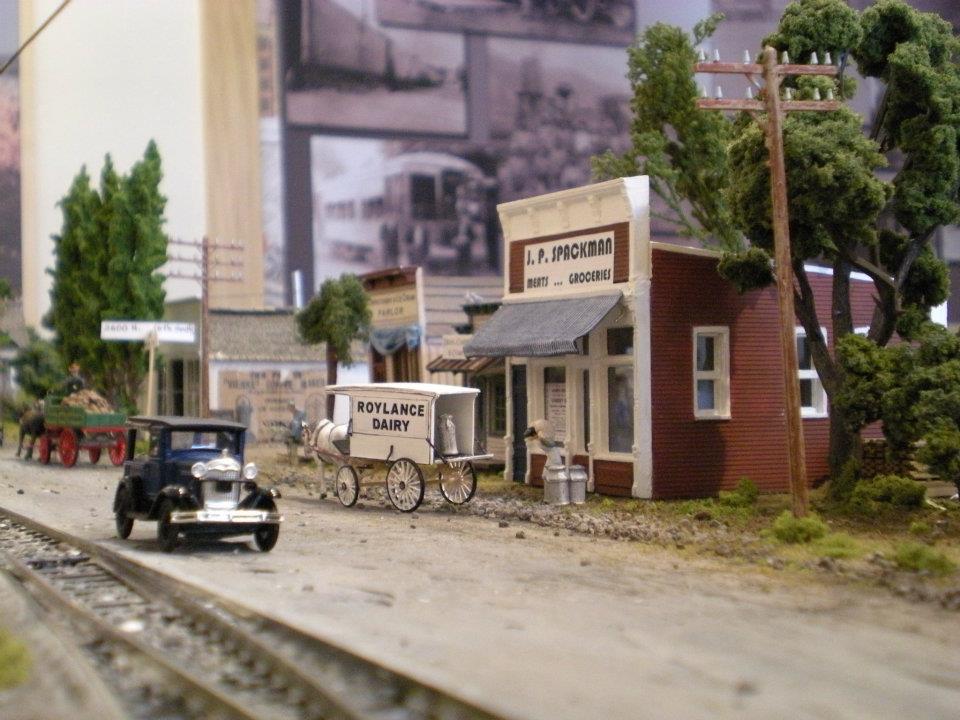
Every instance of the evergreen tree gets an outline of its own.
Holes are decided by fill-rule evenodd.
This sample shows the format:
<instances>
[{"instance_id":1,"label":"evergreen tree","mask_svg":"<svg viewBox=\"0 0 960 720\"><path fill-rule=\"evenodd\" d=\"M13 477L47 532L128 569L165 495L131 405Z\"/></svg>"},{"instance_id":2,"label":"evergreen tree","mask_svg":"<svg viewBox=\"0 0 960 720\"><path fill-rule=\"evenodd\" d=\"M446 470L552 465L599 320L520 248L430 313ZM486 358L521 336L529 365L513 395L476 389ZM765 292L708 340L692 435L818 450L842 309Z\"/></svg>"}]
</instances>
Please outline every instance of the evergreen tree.
<instances>
[{"instance_id":1,"label":"evergreen tree","mask_svg":"<svg viewBox=\"0 0 960 720\"><path fill-rule=\"evenodd\" d=\"M33 329L28 329L29 343L18 351L11 363L16 372L18 385L29 395L35 398L42 399L62 382L65 372L65 367L53 344L40 338Z\"/></svg>"},{"instance_id":2,"label":"evergreen tree","mask_svg":"<svg viewBox=\"0 0 960 720\"><path fill-rule=\"evenodd\" d=\"M142 159L124 177L118 174L108 154L101 173L99 190L93 188L84 167L76 178L67 195L60 203L64 217L62 232L54 238L56 261L53 271L52 305L45 322L55 333L54 343L63 358L80 362L94 386L106 392L116 404L127 409L134 408L140 385L147 370L143 346L138 343L103 342L99 337L101 321L113 319L155 320L162 317L164 305L163 276L157 271L166 261L167 238L163 230L165 199L159 190L162 173L161 160L155 143L151 140Z\"/></svg>"},{"instance_id":3,"label":"evergreen tree","mask_svg":"<svg viewBox=\"0 0 960 720\"><path fill-rule=\"evenodd\" d=\"M854 333L849 291L851 271L858 270L872 278L878 300L867 337L874 347L886 347L895 332L908 339L920 332L931 307L944 301L947 294L946 268L931 252L929 240L939 226L959 219L960 147L960 45L948 24L935 15L917 12L901 0L881 0L860 14L840 0L800 0L787 6L776 31L761 43L789 53L792 62L807 63L814 52L854 57L862 74L883 80L886 90L871 138L861 134L861 118L846 108L832 113L793 113L785 120L784 133L793 269L797 279L796 314L805 331L815 366L831 403L831 467L836 473L859 448L856 413L847 418L847 376L823 336L804 261L825 260L833 269L832 336L837 342ZM717 16L696 26L692 39L677 28L660 24L648 29L629 52L629 75L634 91L633 150L622 158L608 154L594 161L599 176L649 173L652 190L666 202L668 216L687 234L712 241L724 251L719 271L744 291L771 283L772 220L767 153L762 132L746 114L732 119L696 107L697 90L691 69L696 60L695 46L711 35L719 20ZM843 79L800 77L785 81L802 100L831 88L838 97L851 97L856 88L848 70ZM900 158L900 169L891 183L879 180L874 173L893 154Z\"/></svg>"}]
</instances>

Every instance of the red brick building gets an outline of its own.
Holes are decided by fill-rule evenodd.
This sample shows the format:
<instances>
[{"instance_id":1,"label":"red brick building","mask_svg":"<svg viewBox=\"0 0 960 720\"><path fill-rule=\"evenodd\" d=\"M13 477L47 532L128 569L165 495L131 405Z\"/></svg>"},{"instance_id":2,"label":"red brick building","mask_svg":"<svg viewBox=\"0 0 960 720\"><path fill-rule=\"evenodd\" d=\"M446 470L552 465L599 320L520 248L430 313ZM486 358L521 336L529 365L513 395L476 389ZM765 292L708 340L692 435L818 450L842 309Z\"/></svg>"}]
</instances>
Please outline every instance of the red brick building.
<instances>
[{"instance_id":1,"label":"red brick building","mask_svg":"<svg viewBox=\"0 0 960 720\"><path fill-rule=\"evenodd\" d=\"M717 274L717 253L649 241L649 195L646 177L621 179L501 205L499 211L506 244L505 303L464 348L467 355L507 358L508 477L539 485L545 456L528 451L522 432L535 419L546 418L572 454L574 463L588 467L590 489L600 493L648 498L709 496L747 476L765 490L787 490L788 480L783 378L774 287L741 295ZM805 337L798 324L798 354L809 482L816 482L827 474L828 402L807 353ZM873 285L865 278L853 278L854 325L868 325L873 308ZM831 275L816 270L810 273L824 330L830 343Z\"/></svg>"}]
</instances>

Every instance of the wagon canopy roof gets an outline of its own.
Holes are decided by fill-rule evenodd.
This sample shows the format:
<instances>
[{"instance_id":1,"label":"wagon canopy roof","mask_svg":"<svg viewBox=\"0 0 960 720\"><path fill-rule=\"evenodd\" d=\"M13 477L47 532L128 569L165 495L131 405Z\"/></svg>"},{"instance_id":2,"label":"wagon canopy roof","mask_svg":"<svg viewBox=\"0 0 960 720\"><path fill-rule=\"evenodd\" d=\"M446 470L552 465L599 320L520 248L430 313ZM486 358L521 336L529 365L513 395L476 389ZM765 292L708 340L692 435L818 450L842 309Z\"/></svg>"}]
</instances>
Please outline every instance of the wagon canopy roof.
<instances>
[{"instance_id":1,"label":"wagon canopy roof","mask_svg":"<svg viewBox=\"0 0 960 720\"><path fill-rule=\"evenodd\" d=\"M161 427L173 429L210 430L247 430L246 426L240 423L212 418L202 418L171 416L132 416L127 419L128 424L140 427Z\"/></svg>"},{"instance_id":2,"label":"wagon canopy roof","mask_svg":"<svg viewBox=\"0 0 960 720\"><path fill-rule=\"evenodd\" d=\"M465 357L548 357L578 352L577 339L593 330L600 322L620 301L623 294L619 291L600 295L565 298L556 298L506 304L502 306L485 322L464 347Z\"/></svg>"},{"instance_id":3,"label":"wagon canopy roof","mask_svg":"<svg viewBox=\"0 0 960 720\"><path fill-rule=\"evenodd\" d=\"M331 385L326 388L327 392L339 393L348 395L355 394L404 395L416 395L434 397L449 395L477 395L480 391L476 388L465 387L428 383L398 382L394 383L368 383L344 385Z\"/></svg>"}]
</instances>

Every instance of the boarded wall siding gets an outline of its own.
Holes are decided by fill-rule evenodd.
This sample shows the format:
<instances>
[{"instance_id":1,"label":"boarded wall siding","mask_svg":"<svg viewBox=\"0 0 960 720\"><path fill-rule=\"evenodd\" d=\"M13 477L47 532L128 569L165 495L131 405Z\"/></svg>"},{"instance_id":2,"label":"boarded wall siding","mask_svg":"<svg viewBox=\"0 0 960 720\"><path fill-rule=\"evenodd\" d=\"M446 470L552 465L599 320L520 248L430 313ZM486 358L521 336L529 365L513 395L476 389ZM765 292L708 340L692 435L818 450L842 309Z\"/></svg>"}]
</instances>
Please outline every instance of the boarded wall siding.
<instances>
[{"instance_id":1,"label":"boarded wall siding","mask_svg":"<svg viewBox=\"0 0 960 720\"><path fill-rule=\"evenodd\" d=\"M602 494L628 497L632 495L633 475L633 467L632 463L619 462L603 460L594 460L594 486L595 492Z\"/></svg>"},{"instance_id":2,"label":"boarded wall siding","mask_svg":"<svg viewBox=\"0 0 960 720\"><path fill-rule=\"evenodd\" d=\"M625 283L629 278L629 223L618 223L612 225L560 234L515 241L510 244L508 263L509 289L510 293L521 293L524 288L524 264L525 250L528 246L593 233L612 232L614 240L614 258L613 283Z\"/></svg>"},{"instance_id":3,"label":"boarded wall siding","mask_svg":"<svg viewBox=\"0 0 960 720\"><path fill-rule=\"evenodd\" d=\"M788 474L782 366L777 328L776 293L773 287L740 295L717 275L715 259L654 249L651 294L651 322L653 420L653 498L709 497L721 489L732 488L741 477L750 477L763 491L785 491L788 487ZM695 420L693 414L693 374L692 327L711 325L730 327L731 420ZM804 419L808 478L813 483L827 476L828 419ZM855 325L867 325L872 307L872 285L856 281L850 291L854 294ZM831 276L811 273L822 325L829 329Z\"/></svg>"},{"instance_id":4,"label":"boarded wall siding","mask_svg":"<svg viewBox=\"0 0 960 720\"><path fill-rule=\"evenodd\" d=\"M531 454L530 461L531 485L538 487L543 487L543 472L546 461L546 456L542 454Z\"/></svg>"}]
</instances>

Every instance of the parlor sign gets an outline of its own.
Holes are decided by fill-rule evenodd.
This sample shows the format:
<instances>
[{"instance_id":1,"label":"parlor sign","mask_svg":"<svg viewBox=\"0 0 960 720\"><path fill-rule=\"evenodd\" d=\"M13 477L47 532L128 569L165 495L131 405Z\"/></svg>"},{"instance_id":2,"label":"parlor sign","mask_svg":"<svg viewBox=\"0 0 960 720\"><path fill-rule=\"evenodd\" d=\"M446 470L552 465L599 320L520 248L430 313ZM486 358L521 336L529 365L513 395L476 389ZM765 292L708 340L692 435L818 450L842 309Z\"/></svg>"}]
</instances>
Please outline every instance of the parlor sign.
<instances>
[{"instance_id":1,"label":"parlor sign","mask_svg":"<svg viewBox=\"0 0 960 720\"><path fill-rule=\"evenodd\" d=\"M371 325L375 328L400 327L419 323L419 317L416 286L411 285L403 287L369 291L369 305L371 312Z\"/></svg>"},{"instance_id":2,"label":"parlor sign","mask_svg":"<svg viewBox=\"0 0 960 720\"><path fill-rule=\"evenodd\" d=\"M614 282L614 235L612 230L539 243L525 245L523 259L524 271L523 294L529 295L554 294L563 290L590 289L611 286Z\"/></svg>"}]
</instances>

